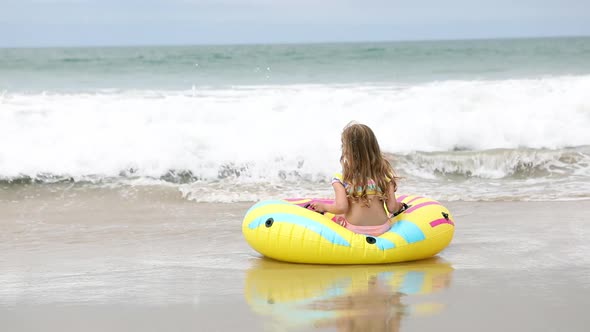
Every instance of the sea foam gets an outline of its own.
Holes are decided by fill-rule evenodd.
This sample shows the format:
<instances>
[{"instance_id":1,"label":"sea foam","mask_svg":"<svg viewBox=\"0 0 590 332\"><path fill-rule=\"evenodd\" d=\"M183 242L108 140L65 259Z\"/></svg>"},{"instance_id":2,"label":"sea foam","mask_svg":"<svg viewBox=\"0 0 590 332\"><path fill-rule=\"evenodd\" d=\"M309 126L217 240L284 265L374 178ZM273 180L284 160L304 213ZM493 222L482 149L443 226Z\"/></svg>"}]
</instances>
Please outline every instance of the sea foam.
<instances>
[{"instance_id":1,"label":"sea foam","mask_svg":"<svg viewBox=\"0 0 590 332\"><path fill-rule=\"evenodd\" d=\"M515 151L535 149L553 150L590 145L590 76L564 76L535 79L484 81L444 81L410 85L295 85L249 86L181 91L125 90L65 94L52 92L33 94L5 92L0 95L0 179L68 177L75 180L129 177L168 179L172 181L214 181L225 178L238 178L242 183L299 179L315 181L326 177L339 167L341 129L352 119L373 127L384 151L399 156L411 156L399 165L410 173L441 174L436 164L444 163L451 151L482 151L504 149ZM514 165L492 165L484 159L479 168L472 158L454 158L455 173L468 168L470 173L492 178L512 176ZM435 153L434 157L419 157L421 161L434 158L428 167L418 170L410 162L414 153ZM490 153L495 162L503 162L496 154ZM437 160L436 152L444 152ZM496 167L490 171L481 167Z\"/></svg>"}]
</instances>

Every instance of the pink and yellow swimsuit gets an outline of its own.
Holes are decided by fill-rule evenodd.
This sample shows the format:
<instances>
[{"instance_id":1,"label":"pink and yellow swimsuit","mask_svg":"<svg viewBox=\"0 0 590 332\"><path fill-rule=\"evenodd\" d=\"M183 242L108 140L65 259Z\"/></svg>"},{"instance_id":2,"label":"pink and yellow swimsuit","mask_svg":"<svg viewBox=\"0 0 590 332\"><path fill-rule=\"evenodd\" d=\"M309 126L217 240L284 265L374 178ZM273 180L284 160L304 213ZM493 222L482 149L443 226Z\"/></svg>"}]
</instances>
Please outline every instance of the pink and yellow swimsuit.
<instances>
[{"instance_id":1,"label":"pink and yellow swimsuit","mask_svg":"<svg viewBox=\"0 0 590 332\"><path fill-rule=\"evenodd\" d=\"M343 215L339 215L332 218L335 222L355 233L369 235L374 236L378 236L386 232L390 229L392 225L389 219L382 225L367 226L363 226L355 225L349 223ZM367 195L374 195L382 191L371 178L367 184ZM331 183L341 183L348 192L352 191L349 184L343 181L343 177L341 173L335 173L332 179ZM357 192L362 192L363 187L358 187Z\"/></svg>"}]
</instances>

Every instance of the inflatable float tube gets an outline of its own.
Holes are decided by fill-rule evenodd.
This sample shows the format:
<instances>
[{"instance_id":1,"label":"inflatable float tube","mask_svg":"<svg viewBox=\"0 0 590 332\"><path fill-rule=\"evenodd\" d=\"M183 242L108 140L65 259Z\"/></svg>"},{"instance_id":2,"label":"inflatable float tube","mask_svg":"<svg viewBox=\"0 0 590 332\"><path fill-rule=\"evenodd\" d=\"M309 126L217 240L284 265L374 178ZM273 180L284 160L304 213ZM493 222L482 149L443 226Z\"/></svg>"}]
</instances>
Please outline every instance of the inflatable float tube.
<instances>
[{"instance_id":1,"label":"inflatable float tube","mask_svg":"<svg viewBox=\"0 0 590 332\"><path fill-rule=\"evenodd\" d=\"M449 210L437 201L421 196L403 195L398 197L398 201L408 204L408 208L391 219L392 226L389 231L377 237L369 236L352 232L333 221L338 216L328 213L323 215L306 208L311 202L318 201L329 203L333 200L306 198L262 201L255 204L247 211L242 224L243 235L250 246L264 256L277 260L298 263L323 264L377 264L411 261L432 257L444 249L451 242L454 232L454 220Z\"/></svg>"}]
</instances>

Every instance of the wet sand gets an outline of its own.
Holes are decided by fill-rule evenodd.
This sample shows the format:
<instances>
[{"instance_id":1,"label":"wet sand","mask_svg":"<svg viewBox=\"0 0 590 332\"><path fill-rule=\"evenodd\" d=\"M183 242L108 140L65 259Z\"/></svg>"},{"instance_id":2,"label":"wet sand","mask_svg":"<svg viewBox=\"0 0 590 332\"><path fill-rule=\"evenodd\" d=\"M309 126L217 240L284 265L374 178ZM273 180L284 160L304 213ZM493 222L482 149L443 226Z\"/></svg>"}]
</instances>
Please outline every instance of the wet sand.
<instances>
[{"instance_id":1,"label":"wet sand","mask_svg":"<svg viewBox=\"0 0 590 332\"><path fill-rule=\"evenodd\" d=\"M434 330L457 331L586 331L590 320L584 312L590 300L590 244L590 201L553 202L445 202L455 216L457 229L452 244L434 259L410 263L374 266L315 266L287 264L263 259L246 244L241 235L241 218L251 203L227 204L201 204L183 200L173 191L125 189L121 190L32 186L20 188L3 188L0 194L0 326L4 331L154 331L165 330L188 331L422 331Z\"/></svg>"}]
</instances>

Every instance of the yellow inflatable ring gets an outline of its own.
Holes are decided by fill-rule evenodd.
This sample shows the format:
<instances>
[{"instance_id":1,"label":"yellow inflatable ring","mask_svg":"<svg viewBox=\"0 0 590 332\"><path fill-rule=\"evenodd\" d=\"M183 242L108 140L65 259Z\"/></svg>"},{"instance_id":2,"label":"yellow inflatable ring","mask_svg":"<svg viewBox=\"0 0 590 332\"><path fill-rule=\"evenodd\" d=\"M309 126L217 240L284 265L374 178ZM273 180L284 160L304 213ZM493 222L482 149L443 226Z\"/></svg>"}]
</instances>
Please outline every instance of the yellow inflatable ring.
<instances>
[{"instance_id":1,"label":"yellow inflatable ring","mask_svg":"<svg viewBox=\"0 0 590 332\"><path fill-rule=\"evenodd\" d=\"M432 257L444 249L451 241L454 233L455 223L450 211L437 201L422 196L402 195L397 199L409 206L405 211L391 219L392 226L389 231L377 237L354 233L333 221L334 215L327 213L323 215L306 208L313 201L330 201L322 199L290 199L261 201L250 208L245 215L242 225L244 237L251 247L266 257L288 262L320 264L373 264L411 261Z\"/></svg>"}]
</instances>

